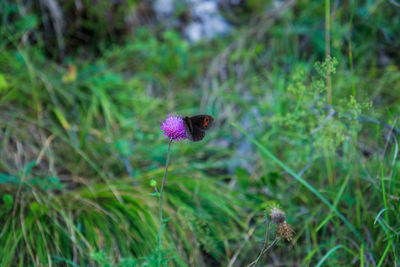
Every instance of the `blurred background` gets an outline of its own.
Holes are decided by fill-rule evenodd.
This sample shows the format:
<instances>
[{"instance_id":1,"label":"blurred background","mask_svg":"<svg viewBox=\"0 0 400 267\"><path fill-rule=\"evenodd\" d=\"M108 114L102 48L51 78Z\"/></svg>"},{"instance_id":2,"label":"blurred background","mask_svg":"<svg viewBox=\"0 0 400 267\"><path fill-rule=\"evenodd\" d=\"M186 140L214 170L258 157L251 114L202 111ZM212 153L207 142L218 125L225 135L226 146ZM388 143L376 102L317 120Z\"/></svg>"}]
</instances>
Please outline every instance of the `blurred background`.
<instances>
[{"instance_id":1,"label":"blurred background","mask_svg":"<svg viewBox=\"0 0 400 267\"><path fill-rule=\"evenodd\" d=\"M0 266L157 266L158 200L154 186L160 187L168 145L160 130L160 123L170 112L182 115L211 114L217 121L202 142L193 143L186 140L172 144L170 166L165 190L164 217L168 217L163 242L163 266L246 266L256 259L263 245L271 208L277 207L286 213L286 220L294 231L292 238L284 238L275 225L270 226L270 243L277 237L277 243L261 258L259 266L396 266L400 264L399 227L400 166L398 156L400 97L400 2L395 0L358 1L320 0L153 0L1 0L0 8Z\"/></svg>"}]
</instances>

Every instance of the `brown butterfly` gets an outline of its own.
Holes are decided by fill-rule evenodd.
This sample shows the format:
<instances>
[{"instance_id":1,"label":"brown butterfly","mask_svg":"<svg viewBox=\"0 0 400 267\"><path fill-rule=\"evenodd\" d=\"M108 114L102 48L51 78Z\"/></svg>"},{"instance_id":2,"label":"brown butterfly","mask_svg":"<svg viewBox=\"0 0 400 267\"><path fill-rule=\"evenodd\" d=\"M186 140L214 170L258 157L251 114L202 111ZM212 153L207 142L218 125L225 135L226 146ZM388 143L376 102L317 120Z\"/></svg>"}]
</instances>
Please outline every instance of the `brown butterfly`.
<instances>
[{"instance_id":1,"label":"brown butterfly","mask_svg":"<svg viewBox=\"0 0 400 267\"><path fill-rule=\"evenodd\" d=\"M187 116L183 118L184 123L186 130L186 134L189 140L193 141L194 142L200 141L204 138L205 134L205 131L209 130L212 126L214 121L213 117L209 115L195 115L197 116L187 117Z\"/></svg>"}]
</instances>

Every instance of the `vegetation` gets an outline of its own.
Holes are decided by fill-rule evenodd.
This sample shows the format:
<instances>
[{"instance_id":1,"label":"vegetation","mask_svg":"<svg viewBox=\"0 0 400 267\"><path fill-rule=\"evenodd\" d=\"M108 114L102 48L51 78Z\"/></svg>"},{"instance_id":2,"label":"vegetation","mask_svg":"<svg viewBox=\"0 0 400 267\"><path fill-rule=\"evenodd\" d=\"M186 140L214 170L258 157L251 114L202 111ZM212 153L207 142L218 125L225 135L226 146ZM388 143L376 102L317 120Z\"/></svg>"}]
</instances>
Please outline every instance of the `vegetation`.
<instances>
[{"instance_id":1,"label":"vegetation","mask_svg":"<svg viewBox=\"0 0 400 267\"><path fill-rule=\"evenodd\" d=\"M215 125L202 142L174 142L171 147L171 157L164 197L163 266L234 266L261 265L340 266L394 266L400 264L400 163L398 158L400 99L400 4L396 1L332 1L290 0L278 5L272 1L246 1L236 6L222 9L223 16L236 27L229 35L195 43L187 42L180 30L157 22L141 1L99 1L93 7L91 1L80 1L82 6L78 14L69 0L57 5L64 19L54 19L54 11L44 4L26 3L4 0L0 5L0 266L158 266L157 238L159 229L158 195L155 191L161 184L168 144L160 130L160 122L171 112L184 115L207 113L217 118ZM273 208L284 211L287 225L295 232L283 229L283 224L271 222ZM125 18L130 11L146 18L128 23ZM178 7L175 16L181 19L185 14L185 6ZM58 22L65 26L63 36L57 29Z\"/></svg>"}]
</instances>

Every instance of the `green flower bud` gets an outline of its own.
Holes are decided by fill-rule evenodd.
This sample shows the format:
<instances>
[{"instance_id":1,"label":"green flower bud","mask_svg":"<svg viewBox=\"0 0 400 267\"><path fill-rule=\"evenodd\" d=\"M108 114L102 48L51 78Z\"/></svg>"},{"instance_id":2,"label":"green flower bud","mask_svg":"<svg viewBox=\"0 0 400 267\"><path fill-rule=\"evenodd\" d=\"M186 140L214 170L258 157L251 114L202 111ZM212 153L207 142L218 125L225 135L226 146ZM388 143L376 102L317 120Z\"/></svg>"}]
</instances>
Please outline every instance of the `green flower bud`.
<instances>
[{"instance_id":1,"label":"green flower bud","mask_svg":"<svg viewBox=\"0 0 400 267\"><path fill-rule=\"evenodd\" d=\"M151 179L150 182L150 186L152 187L156 187L157 185L157 181L153 179Z\"/></svg>"}]
</instances>

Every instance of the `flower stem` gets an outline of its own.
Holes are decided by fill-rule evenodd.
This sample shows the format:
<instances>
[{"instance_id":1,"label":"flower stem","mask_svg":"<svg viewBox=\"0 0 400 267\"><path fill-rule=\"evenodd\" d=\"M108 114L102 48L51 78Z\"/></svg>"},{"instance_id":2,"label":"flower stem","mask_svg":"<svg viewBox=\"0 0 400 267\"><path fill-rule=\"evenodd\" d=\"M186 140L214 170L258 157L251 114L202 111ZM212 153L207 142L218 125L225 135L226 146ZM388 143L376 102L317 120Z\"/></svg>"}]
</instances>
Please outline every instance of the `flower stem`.
<instances>
[{"instance_id":1,"label":"flower stem","mask_svg":"<svg viewBox=\"0 0 400 267\"><path fill-rule=\"evenodd\" d=\"M164 187L166 182L168 166L169 163L170 149L172 141L172 139L170 139L168 147L165 170L159 197L159 220L160 226L158 236L158 249L159 253L158 262L158 266L161 266L162 252L161 254L162 246L162 240L163 222L163 216L162 209L163 197Z\"/></svg>"},{"instance_id":2,"label":"flower stem","mask_svg":"<svg viewBox=\"0 0 400 267\"><path fill-rule=\"evenodd\" d=\"M266 236L264 241L263 248L261 250L259 255L256 259L256 260L249 264L248 267L254 266L255 267L258 263L261 258L262 255L266 252L266 248L268 243L269 238L270 226L270 221L268 221L266 232Z\"/></svg>"}]
</instances>

